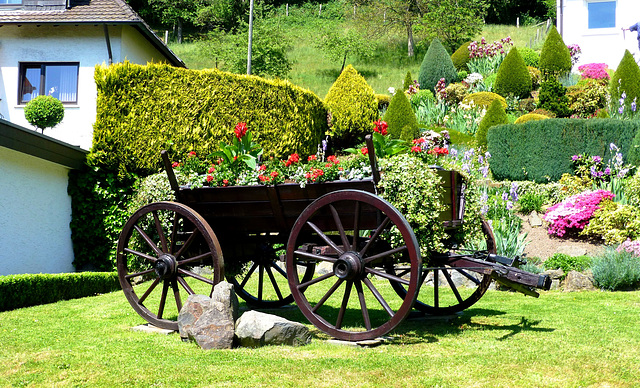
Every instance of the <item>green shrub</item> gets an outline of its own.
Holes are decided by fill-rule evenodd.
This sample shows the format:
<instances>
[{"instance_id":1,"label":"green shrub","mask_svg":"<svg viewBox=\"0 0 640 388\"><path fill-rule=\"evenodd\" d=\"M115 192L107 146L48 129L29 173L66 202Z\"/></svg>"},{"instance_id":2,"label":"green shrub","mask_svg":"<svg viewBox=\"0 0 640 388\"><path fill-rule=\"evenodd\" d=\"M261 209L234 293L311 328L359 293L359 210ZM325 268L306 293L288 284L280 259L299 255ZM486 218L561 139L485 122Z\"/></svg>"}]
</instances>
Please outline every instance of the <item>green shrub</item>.
<instances>
[{"instance_id":1,"label":"green shrub","mask_svg":"<svg viewBox=\"0 0 640 388\"><path fill-rule=\"evenodd\" d=\"M586 118L594 116L598 110L600 110L606 107L607 103L608 92L606 87L594 80L589 80L577 88L576 92L568 95L571 112L580 117Z\"/></svg>"},{"instance_id":2,"label":"green shrub","mask_svg":"<svg viewBox=\"0 0 640 388\"><path fill-rule=\"evenodd\" d=\"M566 88L558 82L558 80L552 76L543 81L540 89L538 106L539 108L548 110L552 112L558 117L568 117L571 113L569 106L569 100L566 94Z\"/></svg>"},{"instance_id":3,"label":"green shrub","mask_svg":"<svg viewBox=\"0 0 640 388\"><path fill-rule=\"evenodd\" d=\"M618 103L623 93L627 94L624 102L625 110L629 111L632 103L635 99L636 104L640 104L640 69L633 56L627 49L616 70L610 82L610 87L609 91L611 95L612 105L616 105L614 109L618 110L619 105Z\"/></svg>"},{"instance_id":4,"label":"green shrub","mask_svg":"<svg viewBox=\"0 0 640 388\"><path fill-rule=\"evenodd\" d=\"M606 200L600 203L599 208L593 214L589 222L579 234L592 237L599 239L608 245L623 243L628 238L633 240L640 236L640 212L636 207Z\"/></svg>"},{"instance_id":5,"label":"green shrub","mask_svg":"<svg viewBox=\"0 0 640 388\"><path fill-rule=\"evenodd\" d=\"M457 71L469 71L467 64L470 59L470 53L468 48L471 42L469 41L462 44L451 56L451 59Z\"/></svg>"},{"instance_id":6,"label":"green shrub","mask_svg":"<svg viewBox=\"0 0 640 388\"><path fill-rule=\"evenodd\" d=\"M541 213L542 211L542 207L545 203L545 197L538 193L532 192L528 192L521 195L518 200L519 211L524 214L529 214L534 211Z\"/></svg>"},{"instance_id":7,"label":"green shrub","mask_svg":"<svg viewBox=\"0 0 640 388\"><path fill-rule=\"evenodd\" d=\"M254 137L271 155L280 157L295 152L302 154L315 153L322 136L327 130L327 112L323 103L315 94L282 80L268 80L253 76L233 74L215 70L188 70L161 64L137 65L126 62L105 67L96 66L95 77L98 92L96 122L94 126L94 145L88 158L96 166L103 166L113 171L147 174L157 171L160 165L159 153L164 148L176 155L184 155L192 150L201 155L207 155L218 148L221 141L230 143L233 136L233 129L238 122L246 122ZM370 100L377 114L373 93Z\"/></svg>"},{"instance_id":8,"label":"green shrub","mask_svg":"<svg viewBox=\"0 0 640 388\"><path fill-rule=\"evenodd\" d=\"M449 105L456 106L469 94L467 87L460 83L451 83L445 88L446 94L446 98L445 100Z\"/></svg>"},{"instance_id":9,"label":"green shrub","mask_svg":"<svg viewBox=\"0 0 640 388\"><path fill-rule=\"evenodd\" d=\"M497 72L493 72L485 77L483 81L484 84L486 88L486 90L490 91L492 90L497 77Z\"/></svg>"},{"instance_id":10,"label":"green shrub","mask_svg":"<svg viewBox=\"0 0 640 388\"><path fill-rule=\"evenodd\" d=\"M388 108L390 101L391 97L389 95L383 94L375 94L375 96L378 106L378 110L380 111L385 110Z\"/></svg>"},{"instance_id":11,"label":"green shrub","mask_svg":"<svg viewBox=\"0 0 640 388\"><path fill-rule=\"evenodd\" d=\"M487 146L487 135L490 128L502 124L507 124L508 121L506 113L499 99L494 99L480 123L476 135L477 145L485 150Z\"/></svg>"},{"instance_id":12,"label":"green shrub","mask_svg":"<svg viewBox=\"0 0 640 388\"><path fill-rule=\"evenodd\" d=\"M64 117L64 107L61 101L51 96L40 95L30 101L25 105L24 110L25 118L30 124L35 126L43 131L47 128L56 126Z\"/></svg>"},{"instance_id":13,"label":"green shrub","mask_svg":"<svg viewBox=\"0 0 640 388\"><path fill-rule=\"evenodd\" d=\"M498 70L497 77L493 87L494 92L504 97L511 96L522 98L529 97L532 89L532 81L525 63L519 53L517 48L513 47L502 62Z\"/></svg>"},{"instance_id":14,"label":"green shrub","mask_svg":"<svg viewBox=\"0 0 640 388\"><path fill-rule=\"evenodd\" d=\"M430 45L428 50L424 58L420 68L418 81L422 90L423 89L433 91L437 83L440 79L444 78L446 85L457 80L457 71L449 55L444 47L436 37Z\"/></svg>"},{"instance_id":15,"label":"green shrub","mask_svg":"<svg viewBox=\"0 0 640 388\"><path fill-rule=\"evenodd\" d=\"M603 119L547 119L549 120L530 121L523 124L513 124L496 126L487 134L487 147L492 156L491 161L491 168L494 178L500 180L530 180L541 183L560 180L562 174L574 172L570 157L584 153L588 155L604 155L609 151L609 143L618 144L626 162L630 161L631 140L640 128L640 122L627 120Z\"/></svg>"},{"instance_id":16,"label":"green shrub","mask_svg":"<svg viewBox=\"0 0 640 388\"><path fill-rule=\"evenodd\" d=\"M530 66L527 66L532 83L532 90L535 90L539 88L542 78L541 72L538 68Z\"/></svg>"},{"instance_id":17,"label":"green shrub","mask_svg":"<svg viewBox=\"0 0 640 388\"><path fill-rule=\"evenodd\" d=\"M624 192L627 199L628 204L636 207L640 207L640 169L634 175L626 180L624 188Z\"/></svg>"},{"instance_id":18,"label":"green shrub","mask_svg":"<svg viewBox=\"0 0 640 388\"><path fill-rule=\"evenodd\" d=\"M569 50L554 25L546 38L541 51L538 68L545 74L552 75L560 75L568 72L572 69L571 55Z\"/></svg>"},{"instance_id":19,"label":"green shrub","mask_svg":"<svg viewBox=\"0 0 640 388\"><path fill-rule=\"evenodd\" d=\"M407 71L407 73L404 80L403 87L403 91L407 91L412 84L413 86L413 78L410 71Z\"/></svg>"},{"instance_id":20,"label":"green shrub","mask_svg":"<svg viewBox=\"0 0 640 388\"><path fill-rule=\"evenodd\" d=\"M464 71L458 71L457 74L457 80L460 81L461 81L467 78L469 74L468 72L463 70Z\"/></svg>"},{"instance_id":21,"label":"green shrub","mask_svg":"<svg viewBox=\"0 0 640 388\"><path fill-rule=\"evenodd\" d=\"M595 282L600 288L611 291L622 290L627 290L637 285L640 280L640 259L632 253L624 251L618 252L612 247L607 247L603 253L595 258L591 267Z\"/></svg>"},{"instance_id":22,"label":"green shrub","mask_svg":"<svg viewBox=\"0 0 640 388\"><path fill-rule=\"evenodd\" d=\"M555 113L552 112L544 109L538 108L534 110L531 113L544 115L550 118L556 118L556 117Z\"/></svg>"},{"instance_id":23,"label":"green shrub","mask_svg":"<svg viewBox=\"0 0 640 388\"><path fill-rule=\"evenodd\" d=\"M538 68L539 64L540 56L536 51L532 49L527 47L524 47L520 49L519 48L519 52L526 65L526 66L531 67Z\"/></svg>"},{"instance_id":24,"label":"green shrub","mask_svg":"<svg viewBox=\"0 0 640 388\"><path fill-rule=\"evenodd\" d=\"M477 92L468 95L463 99L462 104L469 105L471 101L477 106L488 108L495 99L499 100L501 105L504 110L506 110L508 105L504 97L492 92Z\"/></svg>"},{"instance_id":25,"label":"green shrub","mask_svg":"<svg viewBox=\"0 0 640 388\"><path fill-rule=\"evenodd\" d=\"M529 113L521 116L513 123L517 124L521 124L530 121L548 119L549 117L545 115L534 113Z\"/></svg>"},{"instance_id":26,"label":"green shrub","mask_svg":"<svg viewBox=\"0 0 640 388\"><path fill-rule=\"evenodd\" d=\"M332 115L332 123L330 133L334 136L336 148L343 148L357 144L364 140L364 136L371 132L372 124L378 117L377 103L373 89L367 84L365 79L349 64L331 87L325 99L326 105ZM262 147L268 149L267 145Z\"/></svg>"},{"instance_id":27,"label":"green shrub","mask_svg":"<svg viewBox=\"0 0 640 388\"><path fill-rule=\"evenodd\" d=\"M536 102L534 98L526 98L518 101L517 100L518 103L517 110L521 112L532 112L536 107Z\"/></svg>"},{"instance_id":28,"label":"green shrub","mask_svg":"<svg viewBox=\"0 0 640 388\"><path fill-rule=\"evenodd\" d=\"M424 102L428 100L432 101L436 101L433 91L428 90L424 89L420 89L416 94L412 95L410 100L411 104L414 109L421 105Z\"/></svg>"},{"instance_id":29,"label":"green shrub","mask_svg":"<svg viewBox=\"0 0 640 388\"><path fill-rule=\"evenodd\" d=\"M383 119L388 125L388 133L391 138L397 139L402 137L403 130L406 134L405 136L411 135L412 139L417 137L419 133L419 129L415 114L405 93L398 90L391 99L389 106L383 118ZM403 129L408 126L406 130Z\"/></svg>"},{"instance_id":30,"label":"green shrub","mask_svg":"<svg viewBox=\"0 0 640 388\"><path fill-rule=\"evenodd\" d=\"M57 274L33 274L0 276L0 311L5 311L32 306L57 302L58 301L85 297L114 291L120 289L120 285L117 274L113 272L106 273L102 272L83 272L81 273Z\"/></svg>"},{"instance_id":31,"label":"green shrub","mask_svg":"<svg viewBox=\"0 0 640 388\"><path fill-rule=\"evenodd\" d=\"M565 277L571 270L581 272L589 268L591 264L591 258L587 256L579 256L575 257L565 254L561 253L557 253L547 259L544 263L544 267L547 269L561 269L565 273Z\"/></svg>"}]
</instances>

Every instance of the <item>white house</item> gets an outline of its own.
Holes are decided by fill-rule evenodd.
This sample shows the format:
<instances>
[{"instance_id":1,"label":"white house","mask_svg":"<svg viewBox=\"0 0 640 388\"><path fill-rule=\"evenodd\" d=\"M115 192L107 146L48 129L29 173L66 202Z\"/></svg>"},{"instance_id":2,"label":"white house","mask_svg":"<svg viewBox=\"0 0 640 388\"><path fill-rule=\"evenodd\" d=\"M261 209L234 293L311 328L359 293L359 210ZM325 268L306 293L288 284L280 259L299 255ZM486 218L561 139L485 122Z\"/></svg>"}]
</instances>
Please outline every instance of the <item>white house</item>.
<instances>
[{"instance_id":1,"label":"white house","mask_svg":"<svg viewBox=\"0 0 640 388\"><path fill-rule=\"evenodd\" d=\"M31 130L0 119L0 275L31 273L51 273L74 272L73 262L74 258L70 229L71 213L71 199L67 192L69 170L82 167L87 152L78 147L74 147Z\"/></svg>"},{"instance_id":2,"label":"white house","mask_svg":"<svg viewBox=\"0 0 640 388\"><path fill-rule=\"evenodd\" d=\"M566 44L578 44L582 52L578 65L574 69L581 64L592 63L605 63L614 70L618 65L627 48L639 61L640 57L636 32L622 30L640 21L640 0L557 0L557 28Z\"/></svg>"},{"instance_id":3,"label":"white house","mask_svg":"<svg viewBox=\"0 0 640 388\"><path fill-rule=\"evenodd\" d=\"M27 102L41 94L49 94L61 100L65 107L65 117L58 126L45 130L45 134L68 143L89 149L92 143L92 129L96 116L96 86L94 80L94 70L96 65L126 61L142 64L149 62L164 62L184 68L184 63L176 57L141 18L122 0L0 0L0 112L7 120L22 126L33 128L24 117L24 107Z\"/></svg>"}]
</instances>

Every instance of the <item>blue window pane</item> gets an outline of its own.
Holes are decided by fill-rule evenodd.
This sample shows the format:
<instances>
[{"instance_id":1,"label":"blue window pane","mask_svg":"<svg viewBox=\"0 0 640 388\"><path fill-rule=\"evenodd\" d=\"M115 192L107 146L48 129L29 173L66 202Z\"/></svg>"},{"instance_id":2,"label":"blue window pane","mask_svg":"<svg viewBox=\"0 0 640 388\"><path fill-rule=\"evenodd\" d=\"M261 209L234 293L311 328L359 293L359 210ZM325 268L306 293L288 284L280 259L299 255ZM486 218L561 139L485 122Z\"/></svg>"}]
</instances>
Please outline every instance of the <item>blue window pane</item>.
<instances>
[{"instance_id":1,"label":"blue window pane","mask_svg":"<svg viewBox=\"0 0 640 388\"><path fill-rule=\"evenodd\" d=\"M41 74L40 68L27 68L25 71L25 75L23 80L22 91L22 101L26 103L39 95Z\"/></svg>"},{"instance_id":2,"label":"blue window pane","mask_svg":"<svg viewBox=\"0 0 640 388\"><path fill-rule=\"evenodd\" d=\"M22 0L0 0L0 5L5 4L21 4L22 2Z\"/></svg>"},{"instance_id":3,"label":"blue window pane","mask_svg":"<svg viewBox=\"0 0 640 388\"><path fill-rule=\"evenodd\" d=\"M605 2L592 2L588 3L588 29L607 28L611 28L616 26L615 16L616 10L616 1L609 1Z\"/></svg>"}]
</instances>

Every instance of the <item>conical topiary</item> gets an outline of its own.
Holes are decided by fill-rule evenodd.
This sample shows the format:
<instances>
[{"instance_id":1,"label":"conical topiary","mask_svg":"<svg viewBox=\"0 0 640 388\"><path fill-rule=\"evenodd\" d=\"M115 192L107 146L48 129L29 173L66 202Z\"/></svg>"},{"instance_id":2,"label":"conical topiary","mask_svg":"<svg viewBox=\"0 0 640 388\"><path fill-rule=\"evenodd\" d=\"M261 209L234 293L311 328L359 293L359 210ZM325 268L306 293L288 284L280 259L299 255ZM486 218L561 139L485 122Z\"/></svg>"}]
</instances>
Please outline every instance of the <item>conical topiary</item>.
<instances>
[{"instance_id":1,"label":"conical topiary","mask_svg":"<svg viewBox=\"0 0 640 388\"><path fill-rule=\"evenodd\" d=\"M546 39L543 45L540 56L539 65L540 70L545 74L556 75L566 73L572 69L571 55L569 50L555 26L553 26Z\"/></svg>"},{"instance_id":2,"label":"conical topiary","mask_svg":"<svg viewBox=\"0 0 640 388\"><path fill-rule=\"evenodd\" d=\"M411 140L419 135L419 129L415 114L407 97L402 91L397 91L391 100L383 119L388 125L388 130L390 138L404 138L404 140Z\"/></svg>"},{"instance_id":3,"label":"conical topiary","mask_svg":"<svg viewBox=\"0 0 640 388\"><path fill-rule=\"evenodd\" d=\"M513 96L521 98L525 98L529 97L532 89L532 82L529 72L523 59L515 46L509 52L502 62L498 70L496 80L493 87L493 91L505 97L509 96Z\"/></svg>"},{"instance_id":4,"label":"conical topiary","mask_svg":"<svg viewBox=\"0 0 640 388\"><path fill-rule=\"evenodd\" d=\"M620 101L623 91L625 94L625 98L622 105L624 105L624 109L630 109L630 106L635 98L636 102L636 107L640 102L640 69L633 56L627 49L623 56L610 82L610 90L612 101L612 103L617 109L620 108L619 99Z\"/></svg>"},{"instance_id":5,"label":"conical topiary","mask_svg":"<svg viewBox=\"0 0 640 388\"><path fill-rule=\"evenodd\" d=\"M404 80L403 87L403 91L407 91L412 84L413 86L413 79L410 71L407 71L407 73Z\"/></svg>"},{"instance_id":6,"label":"conical topiary","mask_svg":"<svg viewBox=\"0 0 640 388\"><path fill-rule=\"evenodd\" d=\"M552 112L559 118L568 117L571 113L569 106L569 101L566 95L566 87L559 83L556 77L551 76L542 82L540 90L538 108L547 110Z\"/></svg>"},{"instance_id":7,"label":"conical topiary","mask_svg":"<svg viewBox=\"0 0 640 388\"><path fill-rule=\"evenodd\" d=\"M371 126L378 116L378 105L374 91L365 80L352 66L348 65L331 87L325 99L325 103L331 114L331 132L334 142L334 146L342 148L353 146L362 141L365 135L371 132Z\"/></svg>"},{"instance_id":8,"label":"conical topiary","mask_svg":"<svg viewBox=\"0 0 640 388\"><path fill-rule=\"evenodd\" d=\"M480 123L476 135L476 141L478 146L483 149L487 149L487 134L490 128L496 125L507 124L508 120L506 113L499 99L494 99Z\"/></svg>"},{"instance_id":9,"label":"conical topiary","mask_svg":"<svg viewBox=\"0 0 640 388\"><path fill-rule=\"evenodd\" d=\"M421 65L418 80L421 89L433 91L438 81L444 77L446 85L457 80L457 72L449 55L444 47L436 37L430 45Z\"/></svg>"},{"instance_id":10,"label":"conical topiary","mask_svg":"<svg viewBox=\"0 0 640 388\"><path fill-rule=\"evenodd\" d=\"M467 64L469 62L470 58L469 46L472 42L464 42L451 56L452 61L457 71L469 71Z\"/></svg>"}]
</instances>

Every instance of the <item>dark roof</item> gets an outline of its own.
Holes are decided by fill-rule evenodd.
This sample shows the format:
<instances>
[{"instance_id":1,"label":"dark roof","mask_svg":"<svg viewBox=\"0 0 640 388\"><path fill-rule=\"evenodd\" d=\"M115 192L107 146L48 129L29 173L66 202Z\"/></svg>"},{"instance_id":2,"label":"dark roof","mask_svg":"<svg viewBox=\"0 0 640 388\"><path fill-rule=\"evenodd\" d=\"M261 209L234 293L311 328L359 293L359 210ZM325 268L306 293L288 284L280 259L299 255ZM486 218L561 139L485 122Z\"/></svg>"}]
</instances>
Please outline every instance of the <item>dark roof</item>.
<instances>
[{"instance_id":1,"label":"dark roof","mask_svg":"<svg viewBox=\"0 0 640 388\"><path fill-rule=\"evenodd\" d=\"M80 148L52 138L34 131L17 125L5 120L0 119L0 146L27 154L71 168L78 169L82 167L88 152Z\"/></svg>"},{"instance_id":2,"label":"dark roof","mask_svg":"<svg viewBox=\"0 0 640 388\"><path fill-rule=\"evenodd\" d=\"M6 6L0 7L0 26L4 24L121 24L130 25L138 29L152 45L162 52L172 65L180 67L186 67L184 63L171 51L136 12L123 0L23 0L23 5L14 7Z\"/></svg>"}]
</instances>

